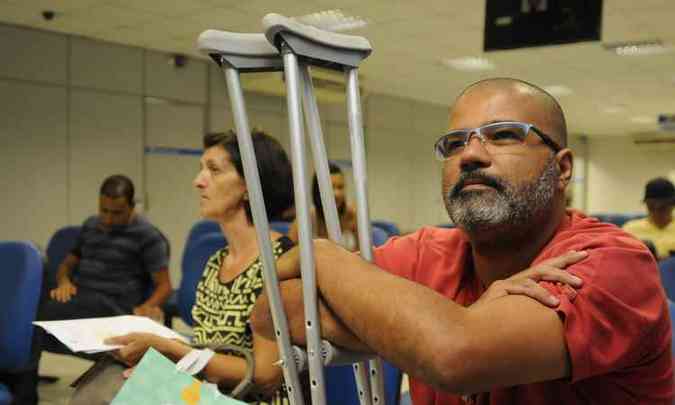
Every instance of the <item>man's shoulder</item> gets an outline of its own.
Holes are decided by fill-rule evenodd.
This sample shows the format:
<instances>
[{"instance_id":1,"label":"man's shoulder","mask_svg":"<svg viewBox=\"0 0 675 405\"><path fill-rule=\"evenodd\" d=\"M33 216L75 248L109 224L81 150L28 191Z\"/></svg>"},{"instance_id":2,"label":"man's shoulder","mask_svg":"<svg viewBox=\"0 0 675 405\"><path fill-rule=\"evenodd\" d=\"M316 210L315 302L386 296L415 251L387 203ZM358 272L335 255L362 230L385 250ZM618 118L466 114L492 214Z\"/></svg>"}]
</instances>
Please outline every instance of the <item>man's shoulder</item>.
<instances>
[{"instance_id":1,"label":"man's shoulder","mask_svg":"<svg viewBox=\"0 0 675 405\"><path fill-rule=\"evenodd\" d=\"M622 229L628 232L632 232L637 230L637 231L649 228L650 224L647 218L646 217L644 218L640 218L627 221L622 227Z\"/></svg>"},{"instance_id":2,"label":"man's shoulder","mask_svg":"<svg viewBox=\"0 0 675 405\"><path fill-rule=\"evenodd\" d=\"M134 218L131 227L134 231L153 235L157 236L161 236L161 231L144 216L136 214Z\"/></svg>"},{"instance_id":3,"label":"man's shoulder","mask_svg":"<svg viewBox=\"0 0 675 405\"><path fill-rule=\"evenodd\" d=\"M84 229L95 228L98 226L99 220L99 216L97 215L91 215L84 220L82 224L82 228Z\"/></svg>"},{"instance_id":4,"label":"man's shoulder","mask_svg":"<svg viewBox=\"0 0 675 405\"><path fill-rule=\"evenodd\" d=\"M419 252L424 250L443 251L454 252L457 246L465 242L465 237L457 228L447 228L427 226L421 228L414 232L400 236L396 236L389 239L387 243L378 249L383 253L390 251L398 251Z\"/></svg>"},{"instance_id":5,"label":"man's shoulder","mask_svg":"<svg viewBox=\"0 0 675 405\"><path fill-rule=\"evenodd\" d=\"M635 284L635 276L639 275L641 289L646 291L655 286L659 283L658 270L656 263L649 249L639 240L624 230L613 225L601 222L594 218L579 216L573 216L570 225L558 232L537 258L537 262L564 254L572 250L588 252L589 257L567 268L598 288L623 289L627 285ZM633 291L638 289L634 286Z\"/></svg>"},{"instance_id":6,"label":"man's shoulder","mask_svg":"<svg viewBox=\"0 0 675 405\"><path fill-rule=\"evenodd\" d=\"M646 253L650 253L643 243L625 229L617 227L616 225L602 222L594 218L585 216L578 213L573 213L571 217L571 221L570 225L556 234L549 248L562 247L568 250L584 250L602 248L609 248L637 250Z\"/></svg>"}]
</instances>

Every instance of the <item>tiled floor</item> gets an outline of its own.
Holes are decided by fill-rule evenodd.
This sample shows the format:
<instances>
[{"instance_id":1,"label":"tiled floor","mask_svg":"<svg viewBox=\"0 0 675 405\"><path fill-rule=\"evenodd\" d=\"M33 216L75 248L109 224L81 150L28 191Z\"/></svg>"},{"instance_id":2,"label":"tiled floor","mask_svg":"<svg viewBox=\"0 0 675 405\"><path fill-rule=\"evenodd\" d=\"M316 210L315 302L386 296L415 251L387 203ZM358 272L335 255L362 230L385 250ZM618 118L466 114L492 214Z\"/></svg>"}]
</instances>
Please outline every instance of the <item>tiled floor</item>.
<instances>
[{"instance_id":1,"label":"tiled floor","mask_svg":"<svg viewBox=\"0 0 675 405\"><path fill-rule=\"evenodd\" d=\"M40 405L67 405L73 389L69 385L93 363L89 361L70 356L48 353L44 353L40 365L40 375L55 376L59 377L59 381L49 384L40 383L39 388Z\"/></svg>"}]
</instances>

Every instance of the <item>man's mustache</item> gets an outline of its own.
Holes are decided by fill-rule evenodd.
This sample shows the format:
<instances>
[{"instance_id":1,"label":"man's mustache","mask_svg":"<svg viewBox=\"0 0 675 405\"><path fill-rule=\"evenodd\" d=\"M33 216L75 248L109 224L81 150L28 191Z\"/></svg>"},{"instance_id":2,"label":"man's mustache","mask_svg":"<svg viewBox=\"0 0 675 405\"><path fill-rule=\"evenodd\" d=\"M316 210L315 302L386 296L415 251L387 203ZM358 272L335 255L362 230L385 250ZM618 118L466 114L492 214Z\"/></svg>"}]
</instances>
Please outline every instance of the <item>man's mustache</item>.
<instances>
[{"instance_id":1,"label":"man's mustache","mask_svg":"<svg viewBox=\"0 0 675 405\"><path fill-rule=\"evenodd\" d=\"M502 192L506 189L505 182L497 177L486 174L482 172L474 171L465 171L460 174L459 179L449 192L449 198L452 199L457 198L468 181L473 183L477 182L493 188L498 192Z\"/></svg>"}]
</instances>

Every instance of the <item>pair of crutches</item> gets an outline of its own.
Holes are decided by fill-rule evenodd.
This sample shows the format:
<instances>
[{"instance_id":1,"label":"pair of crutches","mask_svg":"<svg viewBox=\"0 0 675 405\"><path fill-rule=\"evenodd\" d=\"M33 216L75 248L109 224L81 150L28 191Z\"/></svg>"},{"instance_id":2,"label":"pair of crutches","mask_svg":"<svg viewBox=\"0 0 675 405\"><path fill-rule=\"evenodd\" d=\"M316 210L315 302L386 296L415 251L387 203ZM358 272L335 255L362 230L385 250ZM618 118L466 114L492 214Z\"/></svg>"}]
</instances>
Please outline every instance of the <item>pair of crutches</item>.
<instances>
[{"instance_id":1,"label":"pair of crutches","mask_svg":"<svg viewBox=\"0 0 675 405\"><path fill-rule=\"evenodd\" d=\"M353 364L361 405L384 403L384 391L381 362L376 358L342 350L321 339L310 214L310 198L304 129L302 118L303 111L309 135L329 237L334 242L342 241L341 229L332 187L317 103L308 66L316 66L344 71L346 76L347 107L357 206L357 217L359 244L362 258L372 261L372 245L367 196L367 184L365 152L358 80L358 65L373 51L366 38L328 32L298 23L291 19L275 14L269 14L263 20L265 34L246 34L207 30L200 35L198 42L199 49L210 56L224 71L237 135L264 272L266 291L269 299L286 387L290 402L294 405L305 404L297 372L309 367L311 403L317 405L326 404L323 366ZM240 73L283 71L286 83L295 202L298 226L307 341L306 350L291 345L287 322L278 286L278 280L269 233L269 228L240 80Z\"/></svg>"}]
</instances>

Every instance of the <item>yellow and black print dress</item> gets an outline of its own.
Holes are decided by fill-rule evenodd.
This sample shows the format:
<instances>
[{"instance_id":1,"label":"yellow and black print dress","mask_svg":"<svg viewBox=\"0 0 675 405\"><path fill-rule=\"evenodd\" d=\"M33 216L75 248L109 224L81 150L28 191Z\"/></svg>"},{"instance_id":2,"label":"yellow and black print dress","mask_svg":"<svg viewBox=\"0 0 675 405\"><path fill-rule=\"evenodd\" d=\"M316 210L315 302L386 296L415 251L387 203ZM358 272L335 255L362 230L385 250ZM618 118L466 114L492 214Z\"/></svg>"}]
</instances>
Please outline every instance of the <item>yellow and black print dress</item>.
<instances>
[{"instance_id":1,"label":"yellow and black print dress","mask_svg":"<svg viewBox=\"0 0 675 405\"><path fill-rule=\"evenodd\" d=\"M202 277L197 287L195 304L191 312L195 323L194 330L194 344L228 344L253 349L252 332L249 322L250 315L257 297L264 292L263 287L263 267L260 258L256 259L247 269L234 279L226 283L220 281L218 275L222 263L228 253L229 248L225 247L214 254L208 261ZM284 236L273 242L273 252L276 260L293 246L293 242L288 238ZM281 405L289 403L282 387L269 401L270 404Z\"/></svg>"}]
</instances>

